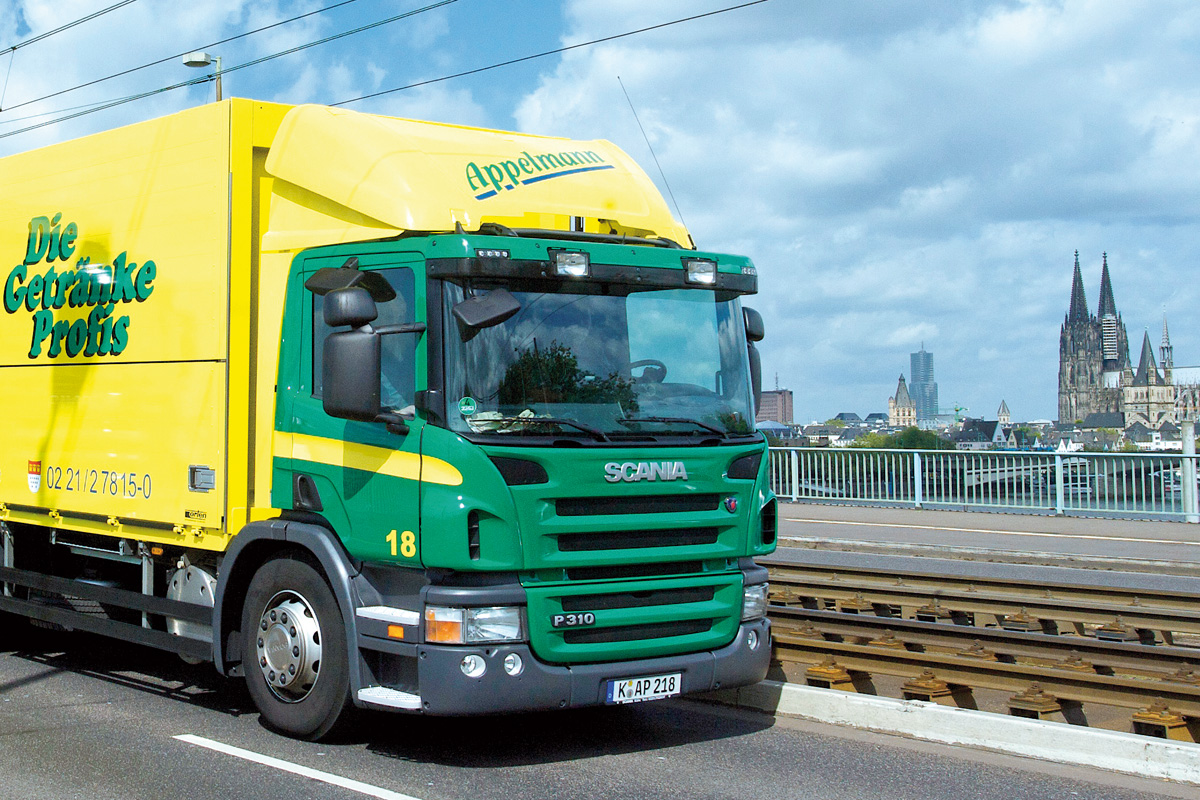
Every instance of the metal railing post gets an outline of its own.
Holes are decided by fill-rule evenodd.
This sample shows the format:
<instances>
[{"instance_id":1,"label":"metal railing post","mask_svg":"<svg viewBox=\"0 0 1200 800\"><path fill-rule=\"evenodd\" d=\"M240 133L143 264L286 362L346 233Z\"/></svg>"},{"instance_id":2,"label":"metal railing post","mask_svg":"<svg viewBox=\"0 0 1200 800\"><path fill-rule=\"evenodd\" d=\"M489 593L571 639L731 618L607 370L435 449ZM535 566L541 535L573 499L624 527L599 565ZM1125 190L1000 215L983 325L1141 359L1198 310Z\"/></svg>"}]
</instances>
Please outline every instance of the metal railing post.
<instances>
[{"instance_id":1,"label":"metal railing post","mask_svg":"<svg viewBox=\"0 0 1200 800\"><path fill-rule=\"evenodd\" d=\"M1198 503L1197 472L1196 466L1195 425L1194 421L1184 421L1181 426L1182 449L1181 468L1182 494L1181 498L1186 521L1190 523L1200 523L1200 509Z\"/></svg>"},{"instance_id":2,"label":"metal railing post","mask_svg":"<svg viewBox=\"0 0 1200 800\"><path fill-rule=\"evenodd\" d=\"M913 456L914 503L916 508L921 508L923 503L923 466L920 452L914 451Z\"/></svg>"},{"instance_id":3,"label":"metal railing post","mask_svg":"<svg viewBox=\"0 0 1200 800\"><path fill-rule=\"evenodd\" d=\"M790 461L792 501L797 503L799 499L799 451L793 448L789 451L790 455Z\"/></svg>"},{"instance_id":4,"label":"metal railing post","mask_svg":"<svg viewBox=\"0 0 1200 800\"><path fill-rule=\"evenodd\" d=\"M1065 515L1064 493L1064 469L1063 458L1061 454L1055 454L1055 484L1056 486L1055 513L1060 516Z\"/></svg>"}]
</instances>

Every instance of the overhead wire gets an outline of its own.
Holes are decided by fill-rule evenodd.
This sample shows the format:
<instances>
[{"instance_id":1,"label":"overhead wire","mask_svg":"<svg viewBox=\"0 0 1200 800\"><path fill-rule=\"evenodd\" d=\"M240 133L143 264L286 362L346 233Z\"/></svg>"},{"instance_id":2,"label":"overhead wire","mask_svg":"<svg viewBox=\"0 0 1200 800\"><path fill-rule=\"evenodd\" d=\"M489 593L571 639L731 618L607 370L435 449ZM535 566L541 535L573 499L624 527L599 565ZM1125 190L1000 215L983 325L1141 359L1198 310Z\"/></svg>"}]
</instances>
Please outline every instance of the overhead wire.
<instances>
[{"instance_id":1,"label":"overhead wire","mask_svg":"<svg viewBox=\"0 0 1200 800\"><path fill-rule=\"evenodd\" d=\"M388 94L468 76L536 59L631 36L740 9L767 2L769 0L753 0L747 2L626 32L557 48L550 50L440 77L416 82L402 86L376 92L329 104L335 106L339 106Z\"/></svg>"},{"instance_id":2,"label":"overhead wire","mask_svg":"<svg viewBox=\"0 0 1200 800\"><path fill-rule=\"evenodd\" d=\"M327 37L221 70L223 75L352 35L457 2L457 0L441 0L435 3L354 29ZM0 133L0 139L9 137L76 118L155 95L178 89L215 80L215 75L210 74L156 89L117 99L86 110L31 125L12 131Z\"/></svg>"},{"instance_id":3,"label":"overhead wire","mask_svg":"<svg viewBox=\"0 0 1200 800\"><path fill-rule=\"evenodd\" d=\"M121 1L51 30L37 35L6 48L5 51L14 51L19 48L27 46L43 40L113 11L137 1L135 0L121 0Z\"/></svg>"},{"instance_id":4,"label":"overhead wire","mask_svg":"<svg viewBox=\"0 0 1200 800\"><path fill-rule=\"evenodd\" d=\"M80 89L95 85L117 77L121 77L141 70L177 59L197 49L206 50L312 16L336 9L360 0L342 0L333 4L210 43L197 48L192 48L188 50L80 84L16 104L0 110L8 111L56 97ZM27 119L60 112L52 111L19 119ZM1 124L20 120L0 120ZM74 109L62 109L63 112Z\"/></svg>"},{"instance_id":5,"label":"overhead wire","mask_svg":"<svg viewBox=\"0 0 1200 800\"><path fill-rule=\"evenodd\" d=\"M581 48L629 37L635 35L729 12L768 2L768 0L751 0L746 2L699 14L541 52L480 67L372 93L330 104L338 106L418 87L460 78ZM0 139L6 138L162 93L214 80L216 75L206 75L164 87L121 98L72 114L0 134ZM458 0L442 0L437 3L345 32L221 70L222 75L316 46L453 3Z\"/></svg>"},{"instance_id":6,"label":"overhead wire","mask_svg":"<svg viewBox=\"0 0 1200 800\"><path fill-rule=\"evenodd\" d=\"M121 1L51 30L12 45L3 51L9 53L9 60L3 87L0 91L0 110L3 110L3 102L6 95L7 87L16 55L18 49L46 39L115 10L137 1L135 0L119 0Z\"/></svg>"}]
</instances>

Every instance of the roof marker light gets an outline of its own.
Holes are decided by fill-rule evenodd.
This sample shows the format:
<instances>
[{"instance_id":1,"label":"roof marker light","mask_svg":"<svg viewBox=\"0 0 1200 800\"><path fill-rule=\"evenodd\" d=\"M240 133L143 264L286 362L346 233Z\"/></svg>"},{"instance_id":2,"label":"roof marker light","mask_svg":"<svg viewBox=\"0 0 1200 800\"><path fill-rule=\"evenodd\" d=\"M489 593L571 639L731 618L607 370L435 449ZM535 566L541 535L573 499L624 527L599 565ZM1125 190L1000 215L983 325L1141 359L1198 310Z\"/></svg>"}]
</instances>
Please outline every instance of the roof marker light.
<instances>
[{"instance_id":1,"label":"roof marker light","mask_svg":"<svg viewBox=\"0 0 1200 800\"><path fill-rule=\"evenodd\" d=\"M704 259L685 259L686 275L686 281L689 283L705 285L716 285L717 265L715 261Z\"/></svg>"},{"instance_id":2,"label":"roof marker light","mask_svg":"<svg viewBox=\"0 0 1200 800\"><path fill-rule=\"evenodd\" d=\"M574 251L557 250L552 253L552 258L554 263L555 275L562 277L568 277L581 278L588 277L590 270L589 257L587 253Z\"/></svg>"}]
</instances>

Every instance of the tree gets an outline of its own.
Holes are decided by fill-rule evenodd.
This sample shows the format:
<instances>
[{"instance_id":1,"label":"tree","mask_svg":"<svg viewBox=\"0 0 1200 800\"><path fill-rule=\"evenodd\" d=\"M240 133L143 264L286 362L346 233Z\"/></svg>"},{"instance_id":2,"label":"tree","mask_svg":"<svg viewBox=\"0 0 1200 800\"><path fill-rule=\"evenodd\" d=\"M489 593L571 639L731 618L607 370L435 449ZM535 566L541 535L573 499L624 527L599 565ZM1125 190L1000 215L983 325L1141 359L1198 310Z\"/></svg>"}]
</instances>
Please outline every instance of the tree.
<instances>
[{"instance_id":1,"label":"tree","mask_svg":"<svg viewBox=\"0 0 1200 800\"><path fill-rule=\"evenodd\" d=\"M926 431L913 427L909 427L895 434L886 435L875 432L869 433L852 443L850 447L861 447L887 449L927 450L951 450L955 448L954 444L931 431Z\"/></svg>"}]
</instances>

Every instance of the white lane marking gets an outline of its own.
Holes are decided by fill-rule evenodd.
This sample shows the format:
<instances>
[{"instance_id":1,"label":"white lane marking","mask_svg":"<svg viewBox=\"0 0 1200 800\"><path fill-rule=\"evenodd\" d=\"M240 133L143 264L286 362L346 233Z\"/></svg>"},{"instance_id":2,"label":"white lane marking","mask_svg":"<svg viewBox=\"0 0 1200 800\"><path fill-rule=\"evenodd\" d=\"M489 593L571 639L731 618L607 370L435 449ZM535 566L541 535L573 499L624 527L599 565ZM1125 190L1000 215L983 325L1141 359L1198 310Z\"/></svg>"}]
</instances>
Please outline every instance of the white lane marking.
<instances>
[{"instance_id":1,"label":"white lane marking","mask_svg":"<svg viewBox=\"0 0 1200 800\"><path fill-rule=\"evenodd\" d=\"M1160 544L1176 544L1200 546L1200 542L1163 539L1076 534L1000 530L946 527L892 523L880 523L857 521L789 518L785 518L786 521L821 524L910 529L936 531L994 534L1018 536L1096 540Z\"/></svg>"},{"instance_id":2,"label":"white lane marking","mask_svg":"<svg viewBox=\"0 0 1200 800\"><path fill-rule=\"evenodd\" d=\"M325 772L298 765L279 759L263 755L202 737L191 735L177 735L175 739L197 746L274 768L279 770L347 789L382 800L419 800L417 798Z\"/></svg>"}]
</instances>

